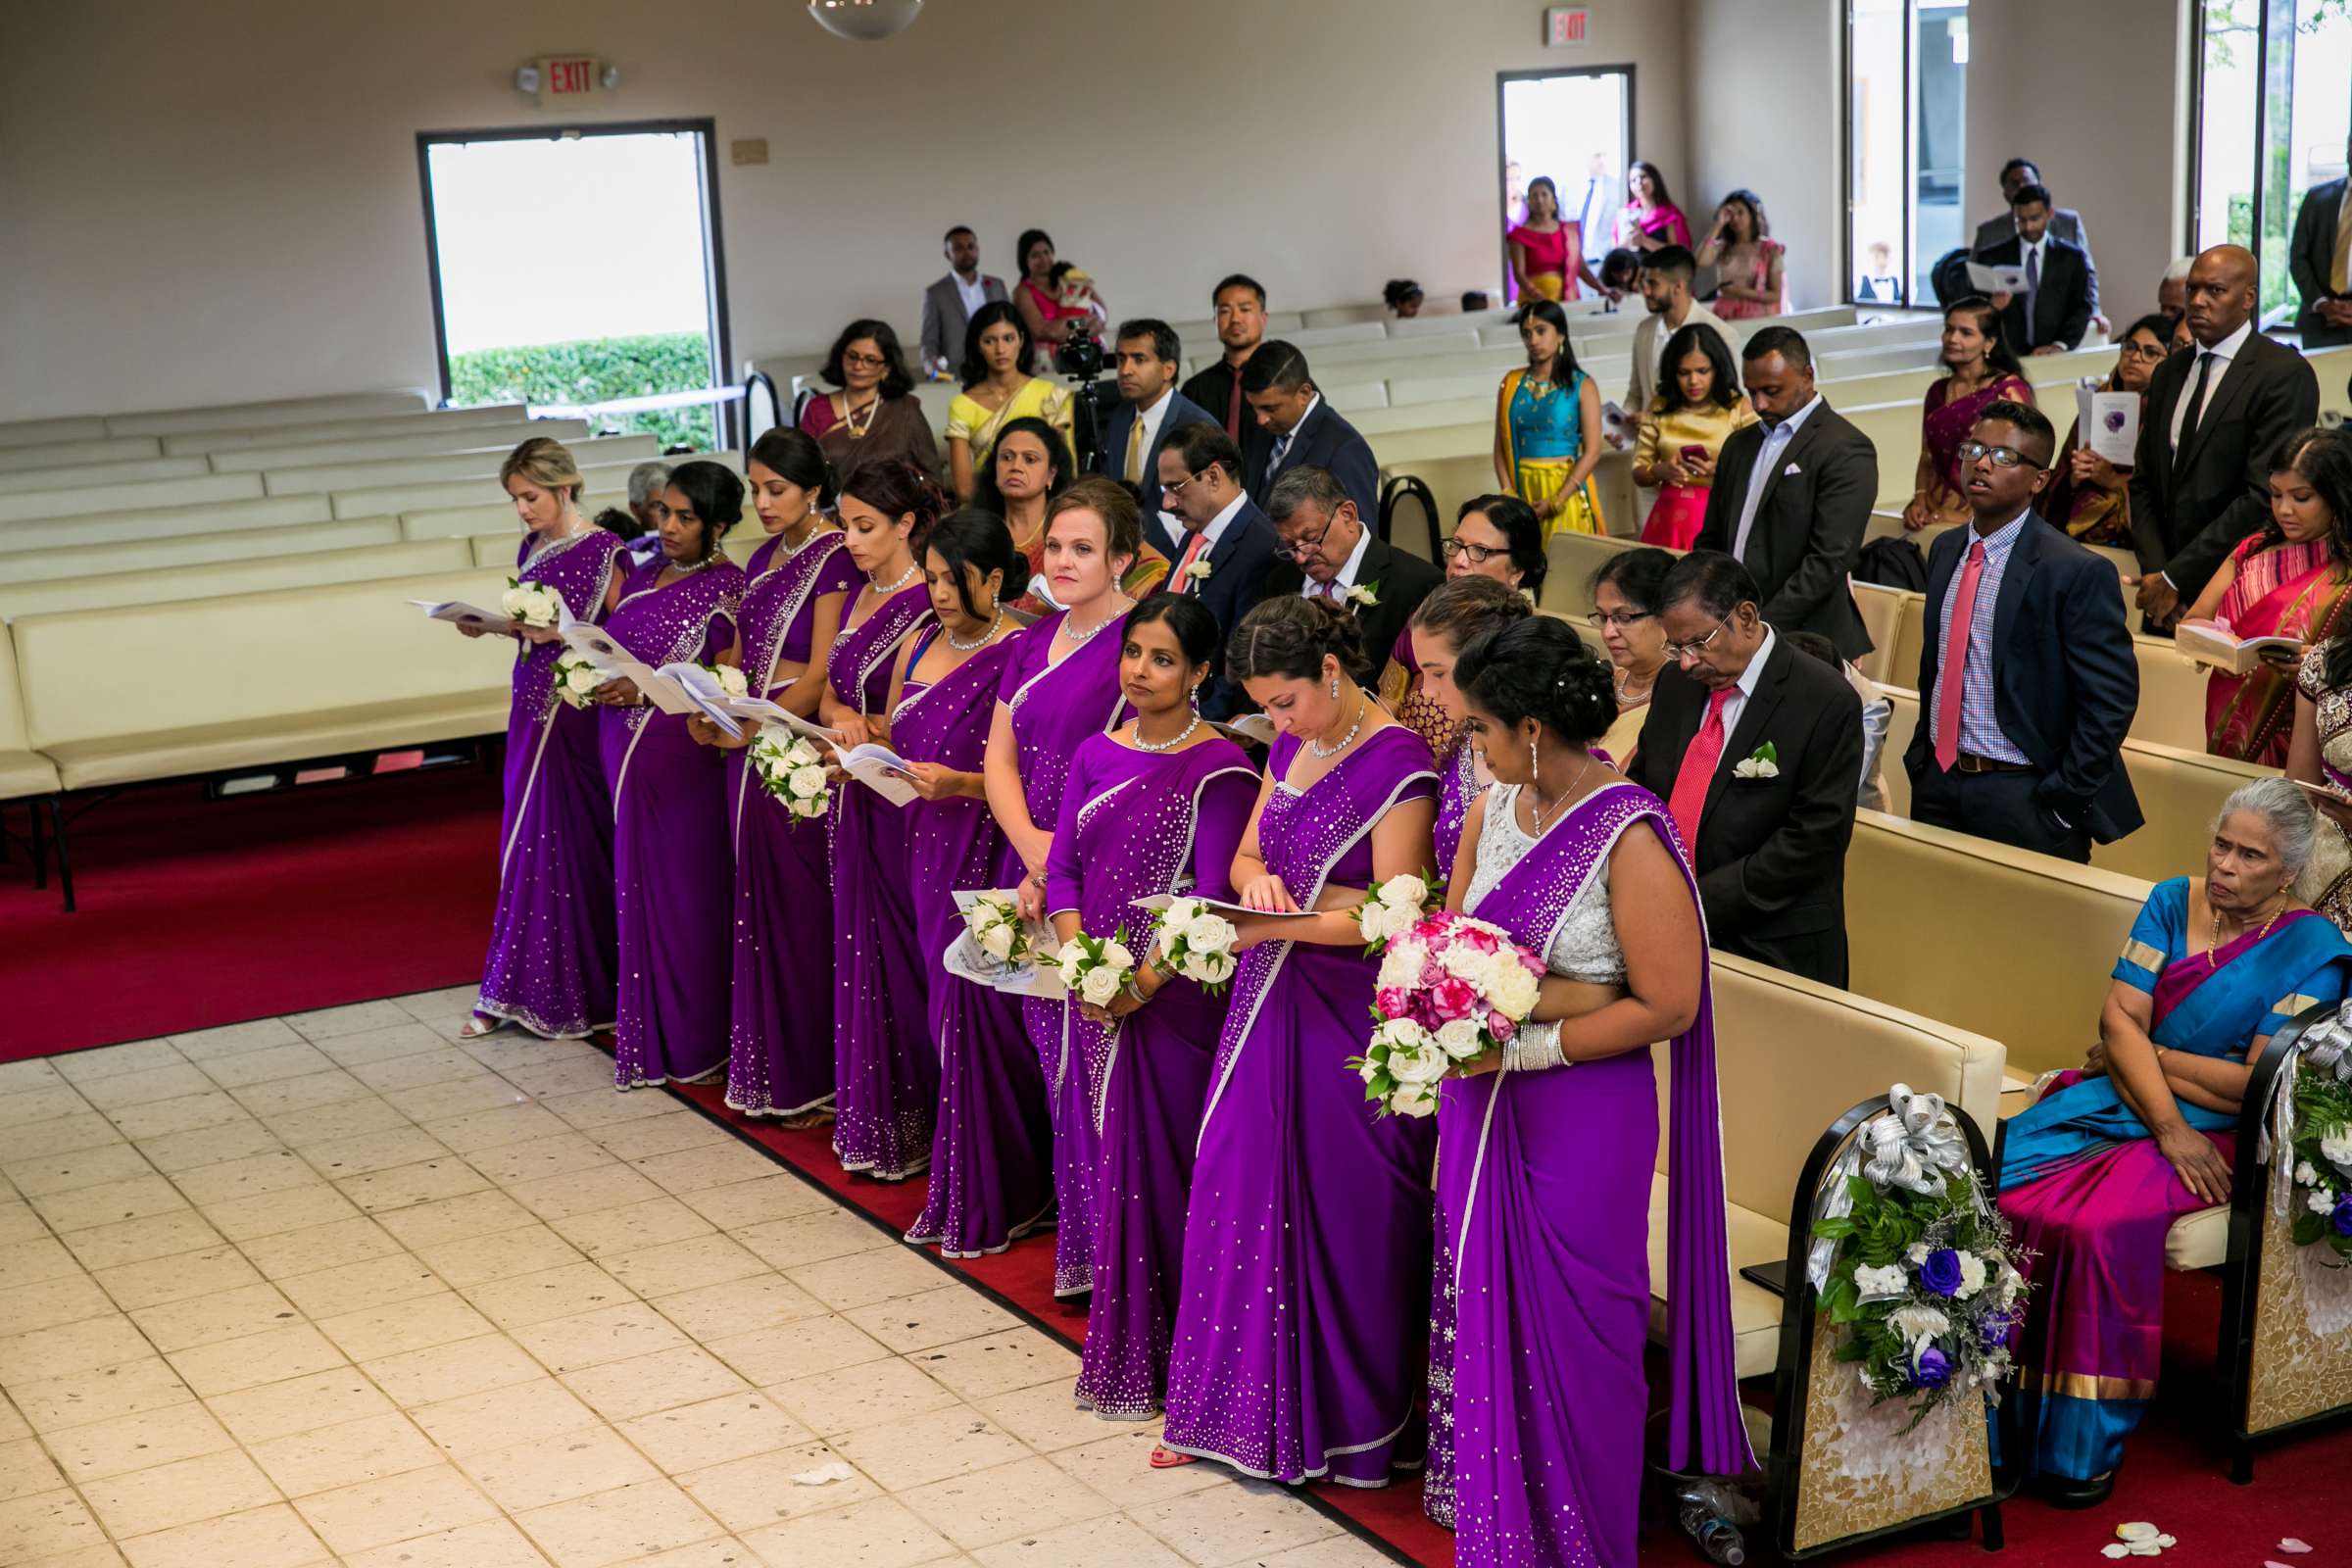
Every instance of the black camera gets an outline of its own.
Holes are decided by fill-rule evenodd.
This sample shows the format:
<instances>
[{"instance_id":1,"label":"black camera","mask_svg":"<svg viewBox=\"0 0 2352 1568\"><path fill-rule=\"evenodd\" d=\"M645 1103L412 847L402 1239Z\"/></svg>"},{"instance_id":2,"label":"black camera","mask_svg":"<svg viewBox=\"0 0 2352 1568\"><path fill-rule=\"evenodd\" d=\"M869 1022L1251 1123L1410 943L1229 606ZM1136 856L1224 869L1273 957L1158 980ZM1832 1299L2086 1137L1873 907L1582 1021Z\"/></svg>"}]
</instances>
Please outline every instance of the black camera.
<instances>
[{"instance_id":1,"label":"black camera","mask_svg":"<svg viewBox=\"0 0 2352 1568\"><path fill-rule=\"evenodd\" d=\"M1090 381L1100 373L1106 362L1101 343L1093 336L1073 333L1068 339L1054 348L1053 358L1054 367L1063 374L1081 382Z\"/></svg>"}]
</instances>

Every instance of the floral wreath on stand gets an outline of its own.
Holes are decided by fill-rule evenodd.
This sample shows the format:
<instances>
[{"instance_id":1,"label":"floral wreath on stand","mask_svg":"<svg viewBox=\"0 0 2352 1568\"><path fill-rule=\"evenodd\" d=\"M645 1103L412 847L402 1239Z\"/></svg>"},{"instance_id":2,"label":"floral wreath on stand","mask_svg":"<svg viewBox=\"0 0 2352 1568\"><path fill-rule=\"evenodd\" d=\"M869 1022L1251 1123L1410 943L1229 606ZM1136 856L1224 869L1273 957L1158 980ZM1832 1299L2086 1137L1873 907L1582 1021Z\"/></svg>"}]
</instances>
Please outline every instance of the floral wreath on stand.
<instances>
[{"instance_id":1,"label":"floral wreath on stand","mask_svg":"<svg viewBox=\"0 0 2352 1568\"><path fill-rule=\"evenodd\" d=\"M2012 1366L2007 1347L2029 1288L2020 1266L2025 1257L1978 1176L1965 1136L1939 1095L1913 1093L1900 1082L1889 1089L1887 1110L1869 1119L1830 1170L1817 1200L1808 1276L1818 1292L1818 1308L1838 1334L1837 1360L1855 1364L1874 1401L1913 1399L1910 1431L1937 1407L1971 1397L1989 1403Z\"/></svg>"},{"instance_id":2,"label":"floral wreath on stand","mask_svg":"<svg viewBox=\"0 0 2352 1568\"><path fill-rule=\"evenodd\" d=\"M2272 1147L2288 1150L2287 1158L2273 1160L2274 1199L2281 1212L2291 1216L2292 1240L2300 1248L2327 1245L2339 1260L2352 1260L2352 1005L2345 1006L2335 1017L2309 1030L2299 1059L2278 1074L2267 1133ZM2352 1261L2329 1261L2325 1267L2352 1267Z\"/></svg>"}]
</instances>

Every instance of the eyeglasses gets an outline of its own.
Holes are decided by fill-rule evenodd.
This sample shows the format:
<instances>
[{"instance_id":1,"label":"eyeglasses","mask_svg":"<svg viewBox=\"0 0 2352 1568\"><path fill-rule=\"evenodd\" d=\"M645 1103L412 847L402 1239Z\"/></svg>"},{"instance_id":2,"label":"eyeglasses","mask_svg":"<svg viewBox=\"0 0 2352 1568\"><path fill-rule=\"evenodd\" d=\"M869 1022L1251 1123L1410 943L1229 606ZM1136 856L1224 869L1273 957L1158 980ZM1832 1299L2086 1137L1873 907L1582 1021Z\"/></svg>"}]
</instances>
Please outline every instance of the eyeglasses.
<instances>
[{"instance_id":1,"label":"eyeglasses","mask_svg":"<svg viewBox=\"0 0 2352 1568\"><path fill-rule=\"evenodd\" d=\"M2013 449L1988 445L1972 439L1959 444L1957 454L1963 466L1972 465L1981 459L1989 458L1996 468L2011 469L2023 466L2039 467L2023 454Z\"/></svg>"},{"instance_id":2,"label":"eyeglasses","mask_svg":"<svg viewBox=\"0 0 2352 1568\"><path fill-rule=\"evenodd\" d=\"M1316 555L1337 520L1335 511L1311 539L1278 541L1277 551L1295 561L1302 562Z\"/></svg>"},{"instance_id":3,"label":"eyeglasses","mask_svg":"<svg viewBox=\"0 0 2352 1568\"><path fill-rule=\"evenodd\" d=\"M885 368L888 364L887 359L879 355L863 354L853 351L844 353L843 360L845 366L855 366L871 368Z\"/></svg>"},{"instance_id":4,"label":"eyeglasses","mask_svg":"<svg viewBox=\"0 0 2352 1568\"><path fill-rule=\"evenodd\" d=\"M1449 561L1464 555L1473 565L1483 565L1499 558L1507 558L1510 552L1508 547L1489 547L1472 543L1456 536L1446 539L1441 546L1442 554Z\"/></svg>"},{"instance_id":5,"label":"eyeglasses","mask_svg":"<svg viewBox=\"0 0 2352 1568\"><path fill-rule=\"evenodd\" d=\"M2168 345L2154 342L2143 344L2135 340L2127 339L2122 346L2122 354L2153 362L2160 362L2169 356L2170 350Z\"/></svg>"},{"instance_id":6,"label":"eyeglasses","mask_svg":"<svg viewBox=\"0 0 2352 1568\"><path fill-rule=\"evenodd\" d=\"M1713 628L1702 637L1687 642L1668 641L1664 646L1663 652L1667 658L1679 662L1704 653L1729 625L1729 616L1719 620Z\"/></svg>"},{"instance_id":7,"label":"eyeglasses","mask_svg":"<svg viewBox=\"0 0 2352 1568\"><path fill-rule=\"evenodd\" d=\"M1613 612L1596 611L1590 613L1589 621L1594 628L1604 630L1612 626L1622 629L1629 627L1641 621L1653 618L1651 612L1637 611L1622 611ZM1671 655L1674 647L1670 643L1666 651ZM1703 646L1703 642L1692 646Z\"/></svg>"},{"instance_id":8,"label":"eyeglasses","mask_svg":"<svg viewBox=\"0 0 2352 1568\"><path fill-rule=\"evenodd\" d=\"M1192 473L1173 483L1162 483L1161 490L1163 499L1172 500L1180 496L1185 488L1201 478L1201 473Z\"/></svg>"}]
</instances>

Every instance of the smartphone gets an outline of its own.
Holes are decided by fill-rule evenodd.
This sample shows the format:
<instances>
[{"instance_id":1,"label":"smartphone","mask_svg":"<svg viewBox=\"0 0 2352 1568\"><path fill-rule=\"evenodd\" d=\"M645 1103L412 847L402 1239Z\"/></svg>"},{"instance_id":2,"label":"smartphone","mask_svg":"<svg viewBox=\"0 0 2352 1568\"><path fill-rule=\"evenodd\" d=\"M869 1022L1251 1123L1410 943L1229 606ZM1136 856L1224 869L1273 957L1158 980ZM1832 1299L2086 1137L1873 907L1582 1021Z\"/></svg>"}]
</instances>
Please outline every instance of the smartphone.
<instances>
[{"instance_id":1,"label":"smartphone","mask_svg":"<svg viewBox=\"0 0 2352 1568\"><path fill-rule=\"evenodd\" d=\"M1701 445L1690 444L1681 447L1680 458L1685 465L1692 465L1706 460L1708 455L1706 449Z\"/></svg>"}]
</instances>

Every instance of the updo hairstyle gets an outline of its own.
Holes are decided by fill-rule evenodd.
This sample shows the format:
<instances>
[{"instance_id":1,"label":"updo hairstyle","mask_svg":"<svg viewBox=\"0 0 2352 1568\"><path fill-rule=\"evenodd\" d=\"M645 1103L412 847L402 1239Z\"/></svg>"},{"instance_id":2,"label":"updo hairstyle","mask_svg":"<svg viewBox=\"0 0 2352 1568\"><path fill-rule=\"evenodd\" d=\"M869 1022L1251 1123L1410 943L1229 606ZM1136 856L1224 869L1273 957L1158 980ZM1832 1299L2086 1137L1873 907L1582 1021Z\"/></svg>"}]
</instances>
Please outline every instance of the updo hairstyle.
<instances>
[{"instance_id":1,"label":"updo hairstyle","mask_svg":"<svg viewBox=\"0 0 2352 1568\"><path fill-rule=\"evenodd\" d=\"M1239 623L1228 645L1228 676L1239 683L1259 677L1319 681L1326 657L1336 658L1343 671L1360 686L1368 686L1376 673L1352 613L1325 598L1283 595L1261 601Z\"/></svg>"},{"instance_id":2,"label":"updo hairstyle","mask_svg":"<svg viewBox=\"0 0 2352 1568\"><path fill-rule=\"evenodd\" d=\"M933 527L924 541L925 552L938 554L947 566L966 615L979 616L963 567L971 566L983 580L992 572L1004 573L997 600L1000 608L1022 595L1031 575L1026 557L1014 547L1007 525L1000 515L975 506L964 506L948 515Z\"/></svg>"},{"instance_id":3,"label":"updo hairstyle","mask_svg":"<svg viewBox=\"0 0 2352 1568\"><path fill-rule=\"evenodd\" d=\"M1601 739L1618 715L1611 670L1586 645L1569 623L1553 617L1538 616L1481 634L1461 651L1454 672L1455 684L1481 708L1511 728L1531 717L1568 743L1586 749Z\"/></svg>"}]
</instances>

